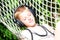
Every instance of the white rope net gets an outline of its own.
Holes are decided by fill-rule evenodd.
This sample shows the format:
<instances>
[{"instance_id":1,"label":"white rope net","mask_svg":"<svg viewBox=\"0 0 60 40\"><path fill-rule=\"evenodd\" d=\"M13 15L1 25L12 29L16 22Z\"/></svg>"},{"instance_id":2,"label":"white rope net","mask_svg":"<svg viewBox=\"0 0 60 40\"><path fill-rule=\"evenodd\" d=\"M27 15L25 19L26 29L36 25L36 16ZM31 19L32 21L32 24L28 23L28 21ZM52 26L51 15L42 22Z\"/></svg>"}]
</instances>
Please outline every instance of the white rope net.
<instances>
[{"instance_id":1,"label":"white rope net","mask_svg":"<svg viewBox=\"0 0 60 40\"><path fill-rule=\"evenodd\" d=\"M15 9L19 6L25 4L33 7L31 8L34 9L35 7L36 11L36 17L39 17L38 21L39 19L39 23L41 26L44 22L45 23L53 27L57 26L56 25L57 20L59 20L60 12L60 5L59 0L0 0L0 22L1 22L13 33L18 37L20 37L20 35L21 29L17 26L18 25L14 23L12 19L13 19L12 14L13 14Z\"/></svg>"}]
</instances>

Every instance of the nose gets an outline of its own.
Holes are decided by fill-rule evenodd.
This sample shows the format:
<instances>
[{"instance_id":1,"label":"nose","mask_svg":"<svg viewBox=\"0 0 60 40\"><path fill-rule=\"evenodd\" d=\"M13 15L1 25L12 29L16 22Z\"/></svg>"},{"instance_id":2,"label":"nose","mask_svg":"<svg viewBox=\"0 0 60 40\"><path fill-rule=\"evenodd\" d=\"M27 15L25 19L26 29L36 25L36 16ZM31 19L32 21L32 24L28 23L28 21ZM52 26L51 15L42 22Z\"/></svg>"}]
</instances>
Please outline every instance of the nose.
<instances>
[{"instance_id":1,"label":"nose","mask_svg":"<svg viewBox=\"0 0 60 40\"><path fill-rule=\"evenodd\" d=\"M31 18L28 18L28 20L31 20Z\"/></svg>"}]
</instances>

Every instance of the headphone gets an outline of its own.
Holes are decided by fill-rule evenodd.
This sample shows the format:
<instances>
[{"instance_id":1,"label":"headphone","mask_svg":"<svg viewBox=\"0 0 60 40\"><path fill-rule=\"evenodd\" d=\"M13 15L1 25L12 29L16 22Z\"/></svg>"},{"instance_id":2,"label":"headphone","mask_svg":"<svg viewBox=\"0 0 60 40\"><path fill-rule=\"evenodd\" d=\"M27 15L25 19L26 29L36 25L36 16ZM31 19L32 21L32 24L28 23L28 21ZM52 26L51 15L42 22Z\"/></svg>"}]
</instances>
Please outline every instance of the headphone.
<instances>
[{"instance_id":1,"label":"headphone","mask_svg":"<svg viewBox=\"0 0 60 40\"><path fill-rule=\"evenodd\" d=\"M18 24L18 26L22 27L26 26L23 22L19 20L14 17L14 21L13 19L14 23ZM28 8L35 18L36 18L36 16L35 9L31 9L33 8L26 5L20 5L22 6L18 6L20 7L24 6ZM14 11L14 13L15 13L15 12ZM13 15L14 15L14 14L13 13Z\"/></svg>"}]
</instances>

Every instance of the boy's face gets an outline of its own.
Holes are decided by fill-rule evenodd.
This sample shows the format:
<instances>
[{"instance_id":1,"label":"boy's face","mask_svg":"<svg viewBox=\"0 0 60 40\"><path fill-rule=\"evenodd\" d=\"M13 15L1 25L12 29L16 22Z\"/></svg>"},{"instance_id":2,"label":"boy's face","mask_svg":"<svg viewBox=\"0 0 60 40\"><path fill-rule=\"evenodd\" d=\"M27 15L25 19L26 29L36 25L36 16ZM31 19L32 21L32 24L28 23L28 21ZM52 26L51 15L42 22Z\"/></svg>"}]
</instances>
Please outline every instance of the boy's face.
<instances>
[{"instance_id":1,"label":"boy's face","mask_svg":"<svg viewBox=\"0 0 60 40\"><path fill-rule=\"evenodd\" d=\"M19 15L19 20L20 20L28 27L33 27L36 23L35 24L35 19L33 15L30 11L31 10L25 10L20 14Z\"/></svg>"}]
</instances>

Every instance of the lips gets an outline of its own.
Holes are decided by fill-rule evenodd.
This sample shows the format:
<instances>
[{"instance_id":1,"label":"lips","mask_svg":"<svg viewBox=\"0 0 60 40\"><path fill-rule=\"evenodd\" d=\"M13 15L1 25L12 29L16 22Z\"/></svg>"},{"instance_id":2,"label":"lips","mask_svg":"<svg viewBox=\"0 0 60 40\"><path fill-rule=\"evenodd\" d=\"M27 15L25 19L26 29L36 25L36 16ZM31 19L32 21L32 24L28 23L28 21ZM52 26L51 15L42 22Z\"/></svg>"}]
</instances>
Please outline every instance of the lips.
<instances>
[{"instance_id":1,"label":"lips","mask_svg":"<svg viewBox=\"0 0 60 40\"><path fill-rule=\"evenodd\" d=\"M33 21L33 19L31 19L30 18L29 23L32 23Z\"/></svg>"}]
</instances>

